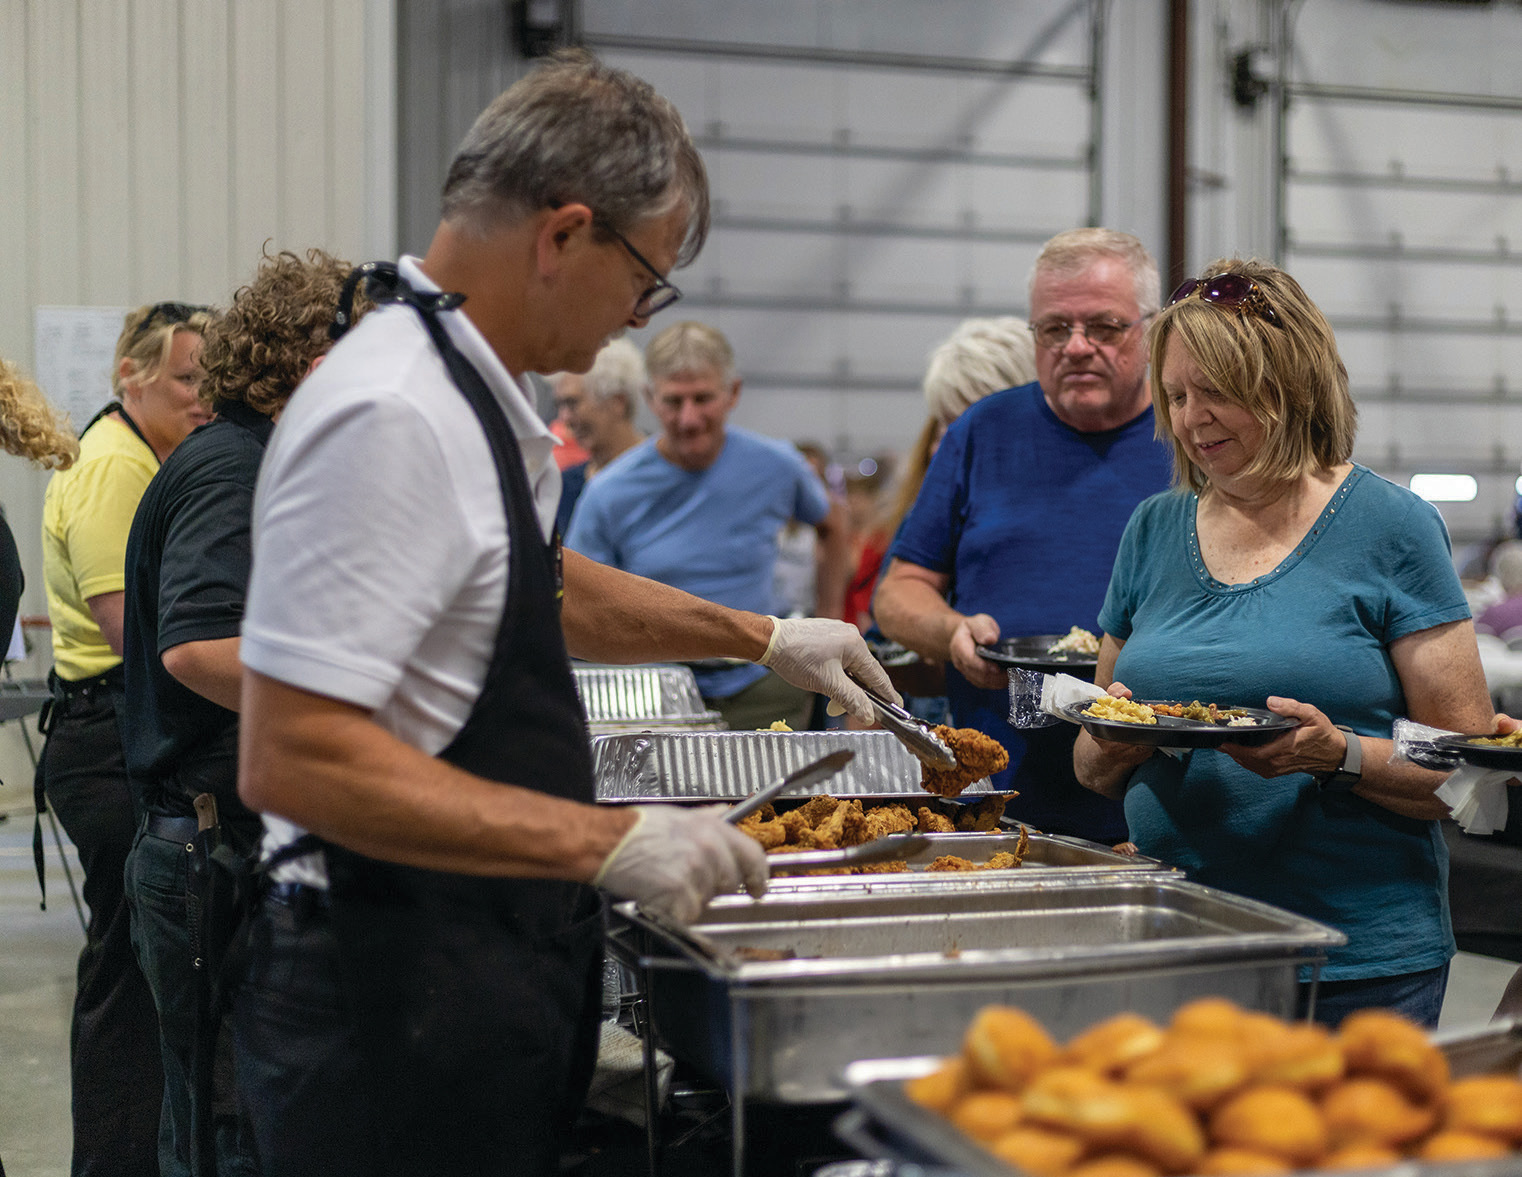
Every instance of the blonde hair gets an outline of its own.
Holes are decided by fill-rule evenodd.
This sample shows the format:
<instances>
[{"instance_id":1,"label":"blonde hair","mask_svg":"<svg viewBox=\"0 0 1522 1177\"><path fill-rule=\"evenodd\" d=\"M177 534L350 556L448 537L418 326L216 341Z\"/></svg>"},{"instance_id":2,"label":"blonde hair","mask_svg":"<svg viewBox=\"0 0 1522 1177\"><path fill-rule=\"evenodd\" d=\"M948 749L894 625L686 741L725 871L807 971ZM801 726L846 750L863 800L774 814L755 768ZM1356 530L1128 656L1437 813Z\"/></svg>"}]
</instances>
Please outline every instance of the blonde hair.
<instances>
[{"instance_id":1,"label":"blonde hair","mask_svg":"<svg viewBox=\"0 0 1522 1177\"><path fill-rule=\"evenodd\" d=\"M1033 288L1037 276L1042 273L1074 274L1085 269L1100 257L1114 257L1124 262L1132 275L1135 300L1143 317L1154 314L1160 306L1161 296L1159 271L1156 261L1140 240L1131 234L1107 228L1088 227L1065 231L1049 239L1036 259L1029 277L1028 289Z\"/></svg>"},{"instance_id":2,"label":"blonde hair","mask_svg":"<svg viewBox=\"0 0 1522 1177\"><path fill-rule=\"evenodd\" d=\"M1249 411L1266 432L1263 444L1242 473L1284 483L1314 471L1332 468L1350 458L1356 433L1357 410L1348 391L1348 377L1330 324L1298 283L1280 268L1259 259L1220 259L1203 268L1201 279L1225 273L1241 274L1258 287L1253 299L1239 308L1210 303L1192 294L1158 313L1149 330L1150 382L1158 437L1172 442L1176 483L1201 493L1209 481L1190 459L1187 447L1172 432L1169 404L1161 381L1167 349L1176 337L1217 392ZM1270 321L1257 307L1270 308L1277 321Z\"/></svg>"},{"instance_id":3,"label":"blonde hair","mask_svg":"<svg viewBox=\"0 0 1522 1177\"><path fill-rule=\"evenodd\" d=\"M56 411L37 385L9 363L0 358L0 448L50 469L67 469L78 456L79 445L66 415Z\"/></svg>"},{"instance_id":4,"label":"blonde hair","mask_svg":"<svg viewBox=\"0 0 1522 1177\"><path fill-rule=\"evenodd\" d=\"M949 337L931 352L922 386L930 414L949 424L972 404L995 391L1027 384L1037 379L1034 340L1024 319L1009 317L964 320Z\"/></svg>"},{"instance_id":5,"label":"blonde hair","mask_svg":"<svg viewBox=\"0 0 1522 1177\"><path fill-rule=\"evenodd\" d=\"M116 346L111 373L112 395L119 400L123 394L122 360L131 360L132 374L127 379L135 383L148 383L157 378L168 364L175 334L182 330L203 336L214 320L209 309L186 307L186 316L145 326L163 307L176 304L156 303L139 307L127 313Z\"/></svg>"},{"instance_id":6,"label":"blonde hair","mask_svg":"<svg viewBox=\"0 0 1522 1177\"><path fill-rule=\"evenodd\" d=\"M724 334L716 328L696 321L680 321L666 328L648 342L645 352L645 360L649 378L652 382L680 375L712 370L717 372L725 383L733 382L736 374L733 350Z\"/></svg>"}]
</instances>

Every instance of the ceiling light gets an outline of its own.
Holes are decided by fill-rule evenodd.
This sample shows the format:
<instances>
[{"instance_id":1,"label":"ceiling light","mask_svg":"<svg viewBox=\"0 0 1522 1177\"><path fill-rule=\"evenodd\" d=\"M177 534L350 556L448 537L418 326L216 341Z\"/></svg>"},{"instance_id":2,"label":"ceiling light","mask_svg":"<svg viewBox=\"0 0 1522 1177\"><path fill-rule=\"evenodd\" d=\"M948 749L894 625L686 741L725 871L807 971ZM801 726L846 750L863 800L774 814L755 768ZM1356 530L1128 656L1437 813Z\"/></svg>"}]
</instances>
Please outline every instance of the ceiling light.
<instances>
[{"instance_id":1,"label":"ceiling light","mask_svg":"<svg viewBox=\"0 0 1522 1177\"><path fill-rule=\"evenodd\" d=\"M1476 499L1478 488L1477 480L1472 475L1452 474L1420 473L1411 476L1409 486L1414 493L1430 502L1468 502Z\"/></svg>"}]
</instances>

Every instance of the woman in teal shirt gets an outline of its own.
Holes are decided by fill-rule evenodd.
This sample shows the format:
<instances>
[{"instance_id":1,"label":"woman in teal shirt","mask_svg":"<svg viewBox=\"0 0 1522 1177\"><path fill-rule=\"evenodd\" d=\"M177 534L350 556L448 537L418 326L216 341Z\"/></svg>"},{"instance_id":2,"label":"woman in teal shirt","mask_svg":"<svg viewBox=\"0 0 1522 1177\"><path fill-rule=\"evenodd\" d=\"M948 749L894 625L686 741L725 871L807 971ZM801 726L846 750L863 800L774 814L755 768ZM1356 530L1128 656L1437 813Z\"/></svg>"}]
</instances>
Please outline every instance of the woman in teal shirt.
<instances>
[{"instance_id":1,"label":"woman in teal shirt","mask_svg":"<svg viewBox=\"0 0 1522 1177\"><path fill-rule=\"evenodd\" d=\"M1096 681L1114 694L1259 706L1301 721L1296 729L1261 747L1227 746L1175 759L1138 746L1081 736L1074 752L1079 779L1091 789L1123 800L1132 838L1143 851L1183 868L1199 881L1284 907L1338 927L1350 941L1330 954L1317 998L1317 1020L1334 1025L1355 1008L1384 1005L1435 1026L1454 945L1447 904L1447 856L1437 821L1447 808L1432 795L1443 775L1391 760L1391 726L1397 715L1456 731L1491 730L1494 720L1470 619L1441 519L1429 504L1350 461L1357 416L1330 325L1293 278L1264 262L1220 261L1180 288L1152 326L1150 379L1159 433L1173 442L1177 487L1140 504L1123 538L1100 620L1104 633Z\"/></svg>"}]
</instances>

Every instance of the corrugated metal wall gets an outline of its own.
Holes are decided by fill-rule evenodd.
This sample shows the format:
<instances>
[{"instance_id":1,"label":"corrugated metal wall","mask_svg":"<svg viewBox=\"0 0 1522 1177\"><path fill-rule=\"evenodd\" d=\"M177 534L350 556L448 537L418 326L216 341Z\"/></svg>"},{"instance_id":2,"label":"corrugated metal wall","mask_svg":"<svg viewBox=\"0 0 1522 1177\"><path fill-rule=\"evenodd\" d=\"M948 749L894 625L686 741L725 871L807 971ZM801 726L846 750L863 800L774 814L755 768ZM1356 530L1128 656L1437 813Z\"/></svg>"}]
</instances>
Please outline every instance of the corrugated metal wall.
<instances>
[{"instance_id":1,"label":"corrugated metal wall","mask_svg":"<svg viewBox=\"0 0 1522 1177\"><path fill-rule=\"evenodd\" d=\"M0 0L0 290L0 353L32 370L33 309L40 305L129 305L169 298L217 303L253 272L262 247L303 249L317 245L347 257L390 256L395 250L394 141L394 0ZM0 497L18 538L29 583L23 611L42 610L38 529L44 476L10 457L0 458Z\"/></svg>"}]
</instances>

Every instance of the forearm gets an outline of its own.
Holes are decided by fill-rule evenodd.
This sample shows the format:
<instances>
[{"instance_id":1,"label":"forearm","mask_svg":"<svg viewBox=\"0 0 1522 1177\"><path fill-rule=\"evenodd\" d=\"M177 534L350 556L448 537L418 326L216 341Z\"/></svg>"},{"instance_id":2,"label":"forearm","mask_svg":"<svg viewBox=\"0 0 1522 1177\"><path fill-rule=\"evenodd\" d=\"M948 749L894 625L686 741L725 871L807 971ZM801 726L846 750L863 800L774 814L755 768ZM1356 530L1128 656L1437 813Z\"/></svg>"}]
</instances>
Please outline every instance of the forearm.
<instances>
[{"instance_id":1,"label":"forearm","mask_svg":"<svg viewBox=\"0 0 1522 1177\"><path fill-rule=\"evenodd\" d=\"M880 628L886 636L930 661L945 662L950 660L950 644L953 635L965 616L948 605L944 597L931 586L919 580L889 575L880 585L873 600L873 613Z\"/></svg>"},{"instance_id":2,"label":"forearm","mask_svg":"<svg viewBox=\"0 0 1522 1177\"><path fill-rule=\"evenodd\" d=\"M482 876L562 878L588 882L634 821L630 812L573 803L528 789L486 781L402 742L375 723L365 710L290 687L248 670L244 675L238 794L253 809L280 815L327 840L377 859L430 869Z\"/></svg>"},{"instance_id":3,"label":"forearm","mask_svg":"<svg viewBox=\"0 0 1522 1177\"><path fill-rule=\"evenodd\" d=\"M231 711L239 711L242 679L242 668L239 658L240 638L230 638L186 642L166 649L161 657L162 664L171 676L192 691Z\"/></svg>"},{"instance_id":4,"label":"forearm","mask_svg":"<svg viewBox=\"0 0 1522 1177\"><path fill-rule=\"evenodd\" d=\"M756 661L762 657L771 638L772 624L765 616L717 605L674 588L602 565L566 548L564 555L565 592L561 619L569 651L575 657L613 663L692 660L725 657Z\"/></svg>"},{"instance_id":5,"label":"forearm","mask_svg":"<svg viewBox=\"0 0 1522 1177\"><path fill-rule=\"evenodd\" d=\"M1085 787L1105 797L1118 800L1123 797L1128 783L1139 763L1150 757L1151 749L1140 752L1134 747L1096 740L1086 732L1080 732L1074 750L1074 768L1077 779Z\"/></svg>"},{"instance_id":6,"label":"forearm","mask_svg":"<svg viewBox=\"0 0 1522 1177\"><path fill-rule=\"evenodd\" d=\"M1433 795L1446 777L1446 773L1426 769L1410 763L1391 761L1394 745L1392 740L1348 735L1361 740L1362 747L1362 777L1352 790L1354 794L1402 816L1422 820L1437 820L1448 816L1448 806ZM1340 758L1336 764L1329 765L1326 772L1334 771L1341 763Z\"/></svg>"}]
</instances>

